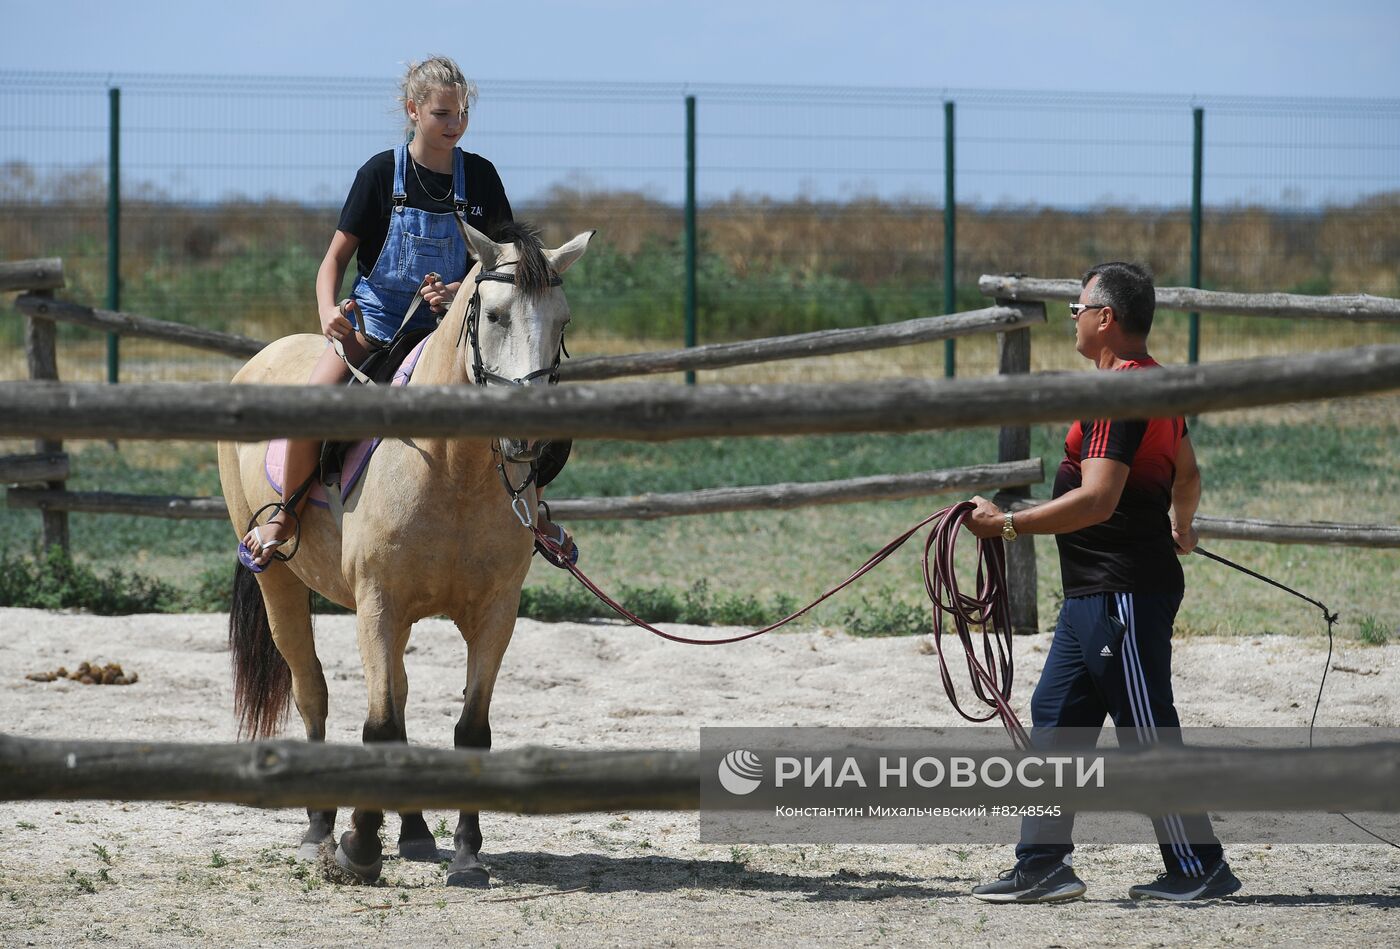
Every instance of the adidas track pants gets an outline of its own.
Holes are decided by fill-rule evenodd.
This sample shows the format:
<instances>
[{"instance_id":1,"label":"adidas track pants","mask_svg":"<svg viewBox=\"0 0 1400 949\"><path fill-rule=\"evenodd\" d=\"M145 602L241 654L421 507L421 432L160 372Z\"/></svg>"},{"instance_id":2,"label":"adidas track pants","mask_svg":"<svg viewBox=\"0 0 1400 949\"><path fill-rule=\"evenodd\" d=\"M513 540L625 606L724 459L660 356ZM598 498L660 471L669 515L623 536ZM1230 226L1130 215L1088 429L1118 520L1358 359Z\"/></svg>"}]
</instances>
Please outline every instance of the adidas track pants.
<instances>
[{"instance_id":1,"label":"adidas track pants","mask_svg":"<svg viewBox=\"0 0 1400 949\"><path fill-rule=\"evenodd\" d=\"M1171 638L1173 623L1182 598L1180 594L1105 593L1066 599L1060 613L1049 654L1032 699L1032 741L1040 749L1081 746L1096 736L1108 716L1114 721L1120 745L1182 742L1171 686ZM1223 854L1206 815L1171 815L1152 819L1166 870L1199 877ZM1062 860L1072 852L1073 813L1059 817L1024 818L1017 856L1021 866L1032 867Z\"/></svg>"}]
</instances>

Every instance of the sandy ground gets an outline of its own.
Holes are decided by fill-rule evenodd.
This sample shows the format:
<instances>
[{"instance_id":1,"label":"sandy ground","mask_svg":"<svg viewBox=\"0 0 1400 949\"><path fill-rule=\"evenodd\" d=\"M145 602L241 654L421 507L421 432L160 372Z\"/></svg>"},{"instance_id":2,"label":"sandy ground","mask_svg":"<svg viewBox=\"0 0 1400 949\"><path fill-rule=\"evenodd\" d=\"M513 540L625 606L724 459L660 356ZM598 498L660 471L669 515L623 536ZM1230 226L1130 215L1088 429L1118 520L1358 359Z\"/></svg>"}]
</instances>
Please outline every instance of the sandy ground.
<instances>
[{"instance_id":1,"label":"sandy ground","mask_svg":"<svg viewBox=\"0 0 1400 949\"><path fill-rule=\"evenodd\" d=\"M483 815L484 857L494 872L489 891L449 890L436 866L387 859L381 886L339 887L292 858L305 816L222 805L39 802L0 805L0 945L187 945L196 940L251 946L371 944L710 945L869 944L1040 945L1392 944L1400 917L1400 852L1381 846L1236 846L1228 854L1246 888L1232 900L1193 905L1133 904L1125 890L1161 869L1155 847L1082 847L1075 865L1089 885L1088 899L1054 907L990 907L966 896L968 888L1011 863L1011 846L931 847L787 846L718 847L699 843L694 813L638 813L535 817ZM550 625L521 620L504 668L491 718L497 748L536 744L575 748L697 747L699 725L956 725L938 684L935 661L914 638L861 640L823 631L771 635L742 645L706 650L674 645L617 624ZM234 737L222 615L103 617L0 609L0 711L6 732L33 737L227 741ZM1318 642L1271 637L1178 642L1177 695L1186 725L1305 725L1324 657ZM418 625L409 659L409 730L415 740L448 747L464 677L464 647L452 626L434 620ZM1400 647L1341 646L1329 684L1322 720L1328 725L1400 725ZM365 705L351 618L320 617L317 638L331 687L331 740L356 742ZM141 679L129 687L31 682L23 675L84 660L119 661ZM1024 709L1049 637L1020 639L1016 707Z\"/></svg>"}]
</instances>

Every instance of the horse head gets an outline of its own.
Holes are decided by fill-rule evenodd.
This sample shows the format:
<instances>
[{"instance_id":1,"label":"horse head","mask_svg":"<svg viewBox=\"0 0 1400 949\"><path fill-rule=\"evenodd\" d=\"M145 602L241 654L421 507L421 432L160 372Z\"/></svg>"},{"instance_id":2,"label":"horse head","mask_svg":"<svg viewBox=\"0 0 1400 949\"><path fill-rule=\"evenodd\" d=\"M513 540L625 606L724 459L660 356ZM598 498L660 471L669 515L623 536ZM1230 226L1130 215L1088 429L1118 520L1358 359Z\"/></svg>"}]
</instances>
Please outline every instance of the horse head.
<instances>
[{"instance_id":1,"label":"horse head","mask_svg":"<svg viewBox=\"0 0 1400 949\"><path fill-rule=\"evenodd\" d=\"M463 222L464 235L473 254L480 263L473 286L463 288L472 291L464 329L470 340L467 356L470 376L477 385L543 386L557 382L560 360L564 352L564 332L571 315L562 288L562 275L584 254L595 231L583 232L554 250L543 247L536 231L522 224L508 224L497 232L498 243ZM511 463L530 463L538 458L541 442L505 436L500 441L503 454Z\"/></svg>"}]
</instances>

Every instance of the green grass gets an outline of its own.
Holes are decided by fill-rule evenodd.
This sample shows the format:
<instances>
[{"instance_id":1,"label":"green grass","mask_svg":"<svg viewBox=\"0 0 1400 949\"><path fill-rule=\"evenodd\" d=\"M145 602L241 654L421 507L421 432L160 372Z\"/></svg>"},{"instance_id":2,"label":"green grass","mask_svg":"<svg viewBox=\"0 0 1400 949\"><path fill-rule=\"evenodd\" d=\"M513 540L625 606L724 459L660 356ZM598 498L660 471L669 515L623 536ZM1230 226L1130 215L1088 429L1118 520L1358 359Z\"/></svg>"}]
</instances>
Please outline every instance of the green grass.
<instances>
[{"instance_id":1,"label":"green grass","mask_svg":"<svg viewBox=\"0 0 1400 949\"><path fill-rule=\"evenodd\" d=\"M957 497L948 497L646 521L579 522L569 525L581 544L581 564L596 581L646 618L658 621L758 625L776 618L843 579L888 539ZM1198 420L1191 426L1207 485L1201 513L1296 522L1314 520L1400 523L1400 422L1376 403L1340 402L1302 409L1226 414ZM995 431L700 440L658 444L595 442L581 444L549 495L558 497L689 490L713 486L835 479L975 464L996 457ZM72 515L74 561L97 574L112 570L161 580L165 605L217 609L227 588L236 536L225 522L179 522L112 515ZM1204 546L1326 602L1355 630L1366 616L1380 633L1400 627L1400 551L1215 541ZM1202 557L1185 561L1188 590L1179 623L1181 633L1322 633L1317 609ZM73 489L200 495L219 493L213 447L171 443L82 443L75 451ZM930 618L919 571L920 543L915 540L865 580L819 607L804 622L875 635L928 630ZM537 560L525 589L523 613L548 620L606 614L565 572ZM1037 538L1041 627L1051 626L1060 596L1054 540ZM0 543L11 555L32 550L39 532L38 512L0 509ZM1049 479L1062 452L1063 425L1034 427L1031 452L1044 458ZM1048 484L1035 487L1035 496L1048 497Z\"/></svg>"}]
</instances>

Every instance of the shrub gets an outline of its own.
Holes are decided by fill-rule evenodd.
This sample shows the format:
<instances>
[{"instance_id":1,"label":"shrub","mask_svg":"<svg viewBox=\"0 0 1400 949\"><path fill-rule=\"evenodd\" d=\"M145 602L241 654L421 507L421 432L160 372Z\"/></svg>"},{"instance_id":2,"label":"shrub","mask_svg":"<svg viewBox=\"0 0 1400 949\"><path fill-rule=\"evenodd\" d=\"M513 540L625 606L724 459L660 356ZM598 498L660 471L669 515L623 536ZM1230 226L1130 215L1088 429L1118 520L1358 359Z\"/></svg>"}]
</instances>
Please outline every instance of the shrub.
<instances>
[{"instance_id":1,"label":"shrub","mask_svg":"<svg viewBox=\"0 0 1400 949\"><path fill-rule=\"evenodd\" d=\"M604 615L611 615L611 611L599 612L608 608L584 588L572 584L564 587L550 586L530 586L522 589L518 612L520 616L545 622L573 621Z\"/></svg>"},{"instance_id":2,"label":"shrub","mask_svg":"<svg viewBox=\"0 0 1400 949\"><path fill-rule=\"evenodd\" d=\"M842 615L843 624L850 635L860 637L911 635L928 632L931 628L930 606L913 606L900 599L892 588L885 587L880 590L873 599L863 598L859 606L848 608Z\"/></svg>"},{"instance_id":3,"label":"shrub","mask_svg":"<svg viewBox=\"0 0 1400 949\"><path fill-rule=\"evenodd\" d=\"M77 609L103 615L120 615L151 612L163 612L178 608L180 596L177 590L159 580L114 570L100 577L88 567L76 563L60 548L55 545L37 557L0 556L0 606L23 607L46 609Z\"/></svg>"},{"instance_id":4,"label":"shrub","mask_svg":"<svg viewBox=\"0 0 1400 949\"><path fill-rule=\"evenodd\" d=\"M697 625L723 625L754 626L771 622L788 615L796 609L796 602L790 595L780 594L767 604L754 595L717 597L711 593L708 582L702 578L682 593L663 587L620 586L617 598L619 603L645 621L653 624L675 622ZM545 622L578 621L596 618L616 618L617 614L583 587L570 585L563 587L549 586L527 587L522 590L519 615Z\"/></svg>"}]
</instances>

